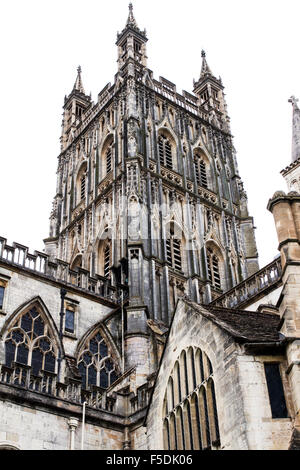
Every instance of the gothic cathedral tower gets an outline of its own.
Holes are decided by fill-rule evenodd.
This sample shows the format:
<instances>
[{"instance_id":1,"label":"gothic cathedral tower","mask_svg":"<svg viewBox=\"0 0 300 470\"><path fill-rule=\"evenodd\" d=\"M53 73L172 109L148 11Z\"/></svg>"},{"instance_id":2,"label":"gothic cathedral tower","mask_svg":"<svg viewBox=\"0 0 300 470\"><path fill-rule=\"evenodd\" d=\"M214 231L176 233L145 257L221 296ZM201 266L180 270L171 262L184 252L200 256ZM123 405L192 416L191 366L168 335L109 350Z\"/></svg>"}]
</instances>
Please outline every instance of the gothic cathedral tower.
<instances>
[{"instance_id":1,"label":"gothic cathedral tower","mask_svg":"<svg viewBox=\"0 0 300 470\"><path fill-rule=\"evenodd\" d=\"M72 92L65 98L61 142L61 152L58 158L57 189L50 220L50 237L45 240L47 254L70 264L74 274L74 281L80 286L80 273L87 270L102 286L100 296L119 295L125 310L126 363L145 364L147 347L147 322L168 326L178 298L184 295L197 302L208 303L258 270L258 264L253 222L247 211L247 198L238 170L221 79L214 77L202 50L202 67L199 80L194 83L193 93L177 93L175 84L163 78L154 80L152 71L147 68L146 32L139 29L130 3L128 20L124 29L117 37L118 59L118 71L113 85L109 84L100 92L96 104L84 91L80 66ZM146 375L154 371L150 363Z\"/></svg>"}]
</instances>

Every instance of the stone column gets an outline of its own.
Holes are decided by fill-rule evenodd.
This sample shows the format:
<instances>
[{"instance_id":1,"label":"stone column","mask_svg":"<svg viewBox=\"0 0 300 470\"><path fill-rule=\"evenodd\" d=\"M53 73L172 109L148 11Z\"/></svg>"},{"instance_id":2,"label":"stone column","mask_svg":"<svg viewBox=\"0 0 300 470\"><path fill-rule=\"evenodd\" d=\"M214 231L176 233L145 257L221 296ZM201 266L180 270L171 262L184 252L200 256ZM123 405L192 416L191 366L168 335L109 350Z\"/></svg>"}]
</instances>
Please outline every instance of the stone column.
<instances>
[{"instance_id":1,"label":"stone column","mask_svg":"<svg viewBox=\"0 0 300 470\"><path fill-rule=\"evenodd\" d=\"M69 444L69 450L75 450L75 432L78 426L79 420L76 418L73 417L68 420L69 431L70 435Z\"/></svg>"},{"instance_id":2,"label":"stone column","mask_svg":"<svg viewBox=\"0 0 300 470\"><path fill-rule=\"evenodd\" d=\"M131 449L131 445L129 429L127 425L125 428L124 435L124 440L123 449L125 450L129 450Z\"/></svg>"}]
</instances>

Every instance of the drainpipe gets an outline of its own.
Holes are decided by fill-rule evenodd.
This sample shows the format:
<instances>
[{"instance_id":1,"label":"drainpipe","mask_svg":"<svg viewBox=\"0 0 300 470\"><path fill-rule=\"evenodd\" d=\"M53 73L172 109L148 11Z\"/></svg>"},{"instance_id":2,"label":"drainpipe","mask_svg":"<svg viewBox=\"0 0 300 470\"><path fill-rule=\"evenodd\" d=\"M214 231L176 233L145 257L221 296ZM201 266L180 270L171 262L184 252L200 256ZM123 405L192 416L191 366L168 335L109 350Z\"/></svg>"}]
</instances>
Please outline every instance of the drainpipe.
<instances>
[{"instance_id":1,"label":"drainpipe","mask_svg":"<svg viewBox=\"0 0 300 470\"><path fill-rule=\"evenodd\" d=\"M63 287L60 291L61 301L60 320L60 327L59 332L60 344L58 362L58 382L60 382L61 376L60 378L61 370L62 354L63 336L63 328L64 308L64 302L67 292Z\"/></svg>"},{"instance_id":2,"label":"drainpipe","mask_svg":"<svg viewBox=\"0 0 300 470\"><path fill-rule=\"evenodd\" d=\"M82 425L81 442L81 450L84 450L84 440L85 424L85 419L86 405L86 401L83 402L82 420Z\"/></svg>"},{"instance_id":3,"label":"drainpipe","mask_svg":"<svg viewBox=\"0 0 300 470\"><path fill-rule=\"evenodd\" d=\"M123 375L125 371L125 350L124 325L124 294L122 289L121 291L121 315L122 333L122 371Z\"/></svg>"}]
</instances>

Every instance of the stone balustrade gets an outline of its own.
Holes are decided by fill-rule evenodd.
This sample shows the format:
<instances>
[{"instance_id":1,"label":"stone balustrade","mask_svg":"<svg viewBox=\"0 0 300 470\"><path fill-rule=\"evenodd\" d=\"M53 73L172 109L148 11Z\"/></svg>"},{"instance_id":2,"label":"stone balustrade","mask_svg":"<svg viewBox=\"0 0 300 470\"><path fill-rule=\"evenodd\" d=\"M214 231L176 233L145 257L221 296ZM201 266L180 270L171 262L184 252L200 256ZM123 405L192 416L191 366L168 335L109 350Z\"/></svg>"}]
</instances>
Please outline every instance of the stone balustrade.
<instances>
[{"instance_id":1,"label":"stone balustrade","mask_svg":"<svg viewBox=\"0 0 300 470\"><path fill-rule=\"evenodd\" d=\"M252 302L254 302L256 297L257 297L273 286L280 283L282 271L281 261L280 257L276 259L247 279L211 302L211 305L229 308L236 308L244 307Z\"/></svg>"},{"instance_id":2,"label":"stone balustrade","mask_svg":"<svg viewBox=\"0 0 300 470\"><path fill-rule=\"evenodd\" d=\"M98 410L102 410L110 412L116 412L118 405L119 394L112 391L109 395L107 390L101 388L93 385L87 389L83 389L81 380L69 378L67 378L65 383L58 382L56 373L41 370L38 375L34 375L31 367L23 364L13 363L11 368L5 365L0 365L0 383L26 390L35 392L75 404L81 404L85 402L88 407ZM153 386L153 380L150 381L138 388L136 394L132 393L128 394L129 403L128 414L133 414L146 408L149 402Z\"/></svg>"},{"instance_id":3,"label":"stone balustrade","mask_svg":"<svg viewBox=\"0 0 300 470\"><path fill-rule=\"evenodd\" d=\"M85 401L87 405L95 409L104 410L112 412L115 411L116 398L112 397L108 397L105 390L92 386L92 390L86 390L82 389L82 385L80 380L67 378L67 383L58 383L56 374L46 371L40 371L38 376L33 375L31 367L27 366L23 364L13 363L12 368L5 365L0 365L0 383L18 387L68 401L72 403L82 404Z\"/></svg>"},{"instance_id":4,"label":"stone balustrade","mask_svg":"<svg viewBox=\"0 0 300 470\"><path fill-rule=\"evenodd\" d=\"M50 260L47 254L34 250L34 254L30 254L28 247L14 242L10 247L5 238L0 237L0 260L15 266L27 269L34 273L39 274L74 287L96 295L115 303L119 303L127 298L128 294L128 287L123 285L115 286L111 286L111 280L98 275L91 277L89 271L82 268L76 268L76 270L71 270L69 263L57 259L54 261Z\"/></svg>"}]
</instances>

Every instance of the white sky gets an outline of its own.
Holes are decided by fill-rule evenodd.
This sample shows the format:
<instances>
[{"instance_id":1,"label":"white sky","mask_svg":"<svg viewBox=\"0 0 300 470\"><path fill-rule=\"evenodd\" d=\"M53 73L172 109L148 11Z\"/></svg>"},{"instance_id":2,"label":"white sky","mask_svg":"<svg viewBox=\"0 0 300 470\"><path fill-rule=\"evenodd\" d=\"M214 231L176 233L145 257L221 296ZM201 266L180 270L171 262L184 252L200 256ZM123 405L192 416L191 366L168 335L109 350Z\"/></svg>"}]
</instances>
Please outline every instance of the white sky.
<instances>
[{"instance_id":1,"label":"white sky","mask_svg":"<svg viewBox=\"0 0 300 470\"><path fill-rule=\"evenodd\" d=\"M196 0L134 0L134 13L140 29L146 28L148 36L148 65L156 78L163 76L177 85L177 91L192 91L193 78L199 79L201 64L201 48L205 49L209 65L216 76L221 75L225 90L240 172L248 194L250 213L255 219L257 241L261 267L271 261L277 253L277 239L272 216L266 209L267 201L277 189L287 190L280 171L290 163L292 109L287 99L293 94L300 97L299 29L300 0L216 0L212 1ZM2 1L0 11L1 71L0 76L1 103L0 126L1 139L0 156L0 199L1 203L0 234L11 243L15 241L30 247L31 251L44 249L42 239L48 236L50 212L56 186L56 172L64 95L71 92L79 63L83 70L83 84L87 93L92 92L92 99L96 102L98 93L108 82L112 82L117 69L116 33L124 28L128 13L128 0L14 0Z\"/></svg>"}]
</instances>

